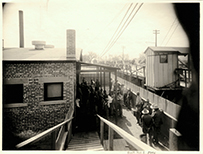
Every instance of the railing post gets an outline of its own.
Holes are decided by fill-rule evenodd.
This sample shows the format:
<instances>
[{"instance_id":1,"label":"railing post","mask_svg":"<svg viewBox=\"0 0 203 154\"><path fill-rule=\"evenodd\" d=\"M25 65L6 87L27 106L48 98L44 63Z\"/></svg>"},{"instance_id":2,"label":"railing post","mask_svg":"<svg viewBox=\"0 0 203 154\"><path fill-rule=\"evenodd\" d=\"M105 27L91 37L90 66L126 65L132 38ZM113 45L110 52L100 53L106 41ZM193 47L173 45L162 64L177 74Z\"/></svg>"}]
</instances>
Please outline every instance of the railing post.
<instances>
[{"instance_id":1,"label":"railing post","mask_svg":"<svg viewBox=\"0 0 203 154\"><path fill-rule=\"evenodd\" d=\"M66 142L67 143L69 143L71 139L72 135L71 137L72 133L72 120L68 123L70 126L69 130L67 130L68 132L68 136ZM67 144L66 143L66 145L67 145Z\"/></svg>"},{"instance_id":2,"label":"railing post","mask_svg":"<svg viewBox=\"0 0 203 154\"><path fill-rule=\"evenodd\" d=\"M103 146L104 133L104 123L101 119L100 122L100 133L101 143Z\"/></svg>"},{"instance_id":3,"label":"railing post","mask_svg":"<svg viewBox=\"0 0 203 154\"><path fill-rule=\"evenodd\" d=\"M54 150L55 150L56 146L55 141L56 143L56 131L53 131L51 134L51 149Z\"/></svg>"},{"instance_id":4,"label":"railing post","mask_svg":"<svg viewBox=\"0 0 203 154\"><path fill-rule=\"evenodd\" d=\"M113 133L114 133L112 128L110 127L109 126L108 134L109 138L107 139L109 140L108 149L109 151L113 150Z\"/></svg>"},{"instance_id":5,"label":"railing post","mask_svg":"<svg viewBox=\"0 0 203 154\"><path fill-rule=\"evenodd\" d=\"M169 134L169 150L173 151L177 151L178 149L178 143L180 140L181 135L176 129L172 128L171 127Z\"/></svg>"}]
</instances>

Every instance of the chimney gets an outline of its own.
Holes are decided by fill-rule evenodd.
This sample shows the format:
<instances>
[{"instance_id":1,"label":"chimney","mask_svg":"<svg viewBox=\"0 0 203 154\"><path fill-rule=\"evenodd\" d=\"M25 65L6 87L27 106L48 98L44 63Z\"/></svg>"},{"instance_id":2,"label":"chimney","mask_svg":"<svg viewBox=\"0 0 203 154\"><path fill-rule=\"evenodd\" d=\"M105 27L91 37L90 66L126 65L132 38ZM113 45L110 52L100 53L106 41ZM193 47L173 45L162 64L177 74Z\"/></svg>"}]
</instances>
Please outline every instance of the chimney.
<instances>
[{"instance_id":1,"label":"chimney","mask_svg":"<svg viewBox=\"0 0 203 154\"><path fill-rule=\"evenodd\" d=\"M20 41L20 48L24 48L24 34L23 21L23 11L20 10L19 13L19 27Z\"/></svg>"},{"instance_id":2,"label":"chimney","mask_svg":"<svg viewBox=\"0 0 203 154\"><path fill-rule=\"evenodd\" d=\"M70 60L71 58L71 60L75 60L76 59L76 55L74 54L76 54L75 49L75 30L71 29L68 29L67 32L67 45L66 54L66 58Z\"/></svg>"}]
</instances>

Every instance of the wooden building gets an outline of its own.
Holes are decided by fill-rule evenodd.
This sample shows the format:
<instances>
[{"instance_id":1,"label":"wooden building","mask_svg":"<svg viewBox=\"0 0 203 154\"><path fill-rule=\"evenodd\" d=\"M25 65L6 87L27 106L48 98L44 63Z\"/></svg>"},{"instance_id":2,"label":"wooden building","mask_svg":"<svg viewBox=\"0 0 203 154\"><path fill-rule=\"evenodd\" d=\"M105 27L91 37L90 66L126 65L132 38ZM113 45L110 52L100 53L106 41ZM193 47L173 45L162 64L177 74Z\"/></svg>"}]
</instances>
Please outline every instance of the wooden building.
<instances>
[{"instance_id":1,"label":"wooden building","mask_svg":"<svg viewBox=\"0 0 203 154\"><path fill-rule=\"evenodd\" d=\"M145 86L149 89L156 90L166 90L179 89L181 86L180 82L182 78L180 78L183 74L183 72L179 71L184 69L180 68L179 67L179 56L184 56L188 55L189 51L188 47L181 48L177 47L148 47L144 53L146 54L146 73L145 71L146 77L146 82ZM187 72L188 70L189 69L185 69L185 74L183 75L187 76L191 74Z\"/></svg>"}]
</instances>

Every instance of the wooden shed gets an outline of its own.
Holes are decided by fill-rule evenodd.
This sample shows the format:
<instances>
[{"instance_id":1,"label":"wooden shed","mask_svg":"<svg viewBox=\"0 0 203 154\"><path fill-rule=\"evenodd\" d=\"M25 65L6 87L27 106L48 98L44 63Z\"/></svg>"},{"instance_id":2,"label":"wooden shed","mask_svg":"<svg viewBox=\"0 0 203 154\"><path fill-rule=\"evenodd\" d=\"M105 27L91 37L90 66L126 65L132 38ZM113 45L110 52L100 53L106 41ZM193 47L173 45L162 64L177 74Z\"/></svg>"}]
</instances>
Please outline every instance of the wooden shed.
<instances>
[{"instance_id":1,"label":"wooden shed","mask_svg":"<svg viewBox=\"0 0 203 154\"><path fill-rule=\"evenodd\" d=\"M184 55L184 56L188 54L189 48L187 47L148 47L145 51L144 53L146 54L146 73L145 71L146 77L146 83L145 85L150 88L157 89L164 87L165 87L170 84L172 84L176 87L179 87L179 83L177 82L179 79L179 74L177 73L175 73L175 71L178 67L178 56L180 55Z\"/></svg>"}]
</instances>

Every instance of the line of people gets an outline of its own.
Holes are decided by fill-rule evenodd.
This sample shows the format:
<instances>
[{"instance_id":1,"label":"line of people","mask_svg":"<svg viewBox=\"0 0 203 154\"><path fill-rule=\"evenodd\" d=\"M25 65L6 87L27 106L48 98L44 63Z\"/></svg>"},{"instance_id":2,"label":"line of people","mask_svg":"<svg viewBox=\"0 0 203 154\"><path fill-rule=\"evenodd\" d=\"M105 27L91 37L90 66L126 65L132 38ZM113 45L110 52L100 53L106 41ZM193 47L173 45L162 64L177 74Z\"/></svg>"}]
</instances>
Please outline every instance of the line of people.
<instances>
[{"instance_id":1,"label":"line of people","mask_svg":"<svg viewBox=\"0 0 203 154\"><path fill-rule=\"evenodd\" d=\"M135 102L133 102L132 93L131 89L129 89L124 95L124 103L127 108L128 109L132 111L137 120L137 124L141 126L144 134L142 135L146 138L145 142L152 146L152 142L154 145L158 144L159 140L161 126L163 123L163 114L161 110L159 109L157 105L151 105L148 98L145 102L141 99L140 94L141 93L137 92Z\"/></svg>"},{"instance_id":2,"label":"line of people","mask_svg":"<svg viewBox=\"0 0 203 154\"><path fill-rule=\"evenodd\" d=\"M92 79L90 83L86 82L83 77L82 83L77 85L76 112L76 127L78 127L87 130L91 128L95 128L96 126L95 114L98 114L108 119L111 117L115 118L116 125L119 117L123 117L122 106L126 106L129 110L133 111L133 113L137 120L137 122L142 128L144 134L147 138L149 145L158 144L158 137L160 133L160 129L163 122L162 117L162 113L157 106L152 106L148 100L144 102L141 98L139 92L137 92L135 101L133 101L133 94L130 88L123 96L122 93L121 86L116 82L111 86L112 91L110 91L108 95L106 91L107 90L103 90L98 80L94 81Z\"/></svg>"},{"instance_id":3,"label":"line of people","mask_svg":"<svg viewBox=\"0 0 203 154\"><path fill-rule=\"evenodd\" d=\"M122 111L122 105L123 97L120 90L119 86L118 89L110 92L108 95L106 91L102 89L98 79L95 81L93 80L89 83L85 81L84 77L81 84L77 84L76 103L76 128L80 128L87 130L88 129L92 127L89 124L89 123L94 125L93 128L95 128L95 118L95 114L98 114L108 119L109 119L110 116L115 116L116 122L117 124L117 118L123 116ZM84 123L84 122L88 123L88 125ZM84 126L88 127L85 129ZM117 94L117 98L116 96L115 94Z\"/></svg>"}]
</instances>

